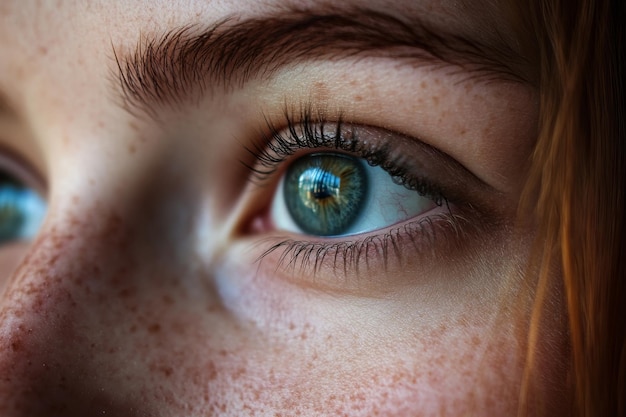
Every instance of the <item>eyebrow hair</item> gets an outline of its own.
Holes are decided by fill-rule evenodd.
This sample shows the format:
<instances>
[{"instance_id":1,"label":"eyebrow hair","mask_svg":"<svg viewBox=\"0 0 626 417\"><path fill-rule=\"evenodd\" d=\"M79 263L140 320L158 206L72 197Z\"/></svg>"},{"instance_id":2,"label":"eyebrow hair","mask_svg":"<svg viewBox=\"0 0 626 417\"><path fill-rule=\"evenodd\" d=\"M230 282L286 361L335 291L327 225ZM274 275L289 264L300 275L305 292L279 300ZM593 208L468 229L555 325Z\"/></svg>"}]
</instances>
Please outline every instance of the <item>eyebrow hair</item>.
<instances>
[{"instance_id":1,"label":"eyebrow hair","mask_svg":"<svg viewBox=\"0 0 626 417\"><path fill-rule=\"evenodd\" d=\"M138 109L154 114L156 107L181 104L189 100L197 100L216 88L236 88L255 78L268 79L283 67L321 59L336 60L349 58L380 57L389 58L415 66L432 65L456 67L459 72L467 72L469 77L532 83L528 61L503 41L489 44L431 28L429 24L417 17L408 22L384 13L367 10L358 10L347 12L319 13L304 11L294 11L271 16L242 20L233 17L225 19L205 29L192 25L173 29L160 36L148 37L141 40L132 53L124 56L113 46L113 53L118 72L115 76L124 107L132 113Z\"/></svg>"}]
</instances>

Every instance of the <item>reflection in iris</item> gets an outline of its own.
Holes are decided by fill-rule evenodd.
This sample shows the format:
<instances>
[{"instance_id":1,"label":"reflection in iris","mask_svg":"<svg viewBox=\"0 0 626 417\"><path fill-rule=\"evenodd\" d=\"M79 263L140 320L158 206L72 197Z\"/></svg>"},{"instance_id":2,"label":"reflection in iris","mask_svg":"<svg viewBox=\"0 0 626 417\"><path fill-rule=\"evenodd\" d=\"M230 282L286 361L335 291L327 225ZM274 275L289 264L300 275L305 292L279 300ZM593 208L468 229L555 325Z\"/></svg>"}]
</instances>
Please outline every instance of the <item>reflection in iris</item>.
<instances>
[{"instance_id":1,"label":"reflection in iris","mask_svg":"<svg viewBox=\"0 0 626 417\"><path fill-rule=\"evenodd\" d=\"M322 236L331 236L343 233L357 220L367 195L368 187L367 175L360 160L346 155L329 153L308 155L297 160L290 168L287 174L284 187L284 196L289 213L298 226L307 233Z\"/></svg>"}]
</instances>

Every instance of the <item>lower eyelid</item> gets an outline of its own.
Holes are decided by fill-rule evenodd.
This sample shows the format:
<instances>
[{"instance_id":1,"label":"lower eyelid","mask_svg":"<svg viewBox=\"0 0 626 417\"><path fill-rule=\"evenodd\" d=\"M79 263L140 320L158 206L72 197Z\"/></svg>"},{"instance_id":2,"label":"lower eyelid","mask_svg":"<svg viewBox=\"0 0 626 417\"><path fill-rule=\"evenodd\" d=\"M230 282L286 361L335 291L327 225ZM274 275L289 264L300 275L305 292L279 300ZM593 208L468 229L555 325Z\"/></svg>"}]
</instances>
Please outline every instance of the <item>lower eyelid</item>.
<instances>
[{"instance_id":1,"label":"lower eyelid","mask_svg":"<svg viewBox=\"0 0 626 417\"><path fill-rule=\"evenodd\" d=\"M298 284L312 285L324 289L340 290L354 287L389 284L398 276L404 276L403 270L409 268L417 273L434 267L444 259L450 261L458 254L468 248L469 243L477 238L483 228L469 215L464 215L455 208L438 207L430 212L417 218L368 234L343 238L333 238L302 240L297 236L287 236L283 234L270 234L256 240L249 249L255 254L260 273L271 273Z\"/></svg>"}]
</instances>

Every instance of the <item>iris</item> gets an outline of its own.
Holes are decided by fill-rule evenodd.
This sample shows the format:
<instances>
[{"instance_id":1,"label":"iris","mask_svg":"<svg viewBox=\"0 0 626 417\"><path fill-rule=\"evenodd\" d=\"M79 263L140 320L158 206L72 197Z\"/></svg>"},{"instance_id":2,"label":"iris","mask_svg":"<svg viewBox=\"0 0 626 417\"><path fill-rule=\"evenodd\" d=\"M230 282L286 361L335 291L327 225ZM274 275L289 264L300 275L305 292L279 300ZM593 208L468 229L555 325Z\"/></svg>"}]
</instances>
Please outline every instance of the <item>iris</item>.
<instances>
[{"instance_id":1,"label":"iris","mask_svg":"<svg viewBox=\"0 0 626 417\"><path fill-rule=\"evenodd\" d=\"M343 154L324 153L307 155L294 162L290 167L286 175L283 191L287 208L295 223L306 233L322 236L332 236L344 233L358 218L367 197L368 183L367 174L364 168L362 160Z\"/></svg>"},{"instance_id":2,"label":"iris","mask_svg":"<svg viewBox=\"0 0 626 417\"><path fill-rule=\"evenodd\" d=\"M0 244L23 239L31 239L37 232L43 220L46 210L46 204L36 191L24 185L6 173L0 172Z\"/></svg>"}]
</instances>

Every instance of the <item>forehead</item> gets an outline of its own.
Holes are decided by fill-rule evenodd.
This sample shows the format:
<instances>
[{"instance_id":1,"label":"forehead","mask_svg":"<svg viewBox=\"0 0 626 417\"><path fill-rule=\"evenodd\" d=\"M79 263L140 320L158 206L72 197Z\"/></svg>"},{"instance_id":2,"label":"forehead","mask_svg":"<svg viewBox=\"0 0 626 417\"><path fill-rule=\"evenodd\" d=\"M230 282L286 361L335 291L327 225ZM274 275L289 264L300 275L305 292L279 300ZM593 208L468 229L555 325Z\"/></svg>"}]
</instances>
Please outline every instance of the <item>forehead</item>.
<instances>
[{"instance_id":1,"label":"forehead","mask_svg":"<svg viewBox=\"0 0 626 417\"><path fill-rule=\"evenodd\" d=\"M65 1L50 2L31 0L6 0L0 6L0 15L3 23L0 30L2 46L21 45L63 39L65 34L71 33L81 38L128 36L136 39L139 30L146 31L165 30L170 27L192 23L208 23L227 16L243 18L283 12L287 10L305 10L312 9L320 11L339 7L335 2L308 0L265 0L159 1L130 2L117 0ZM507 35L511 28L506 20L507 8L505 2L490 0L471 1L461 0L347 0L340 3L342 8L366 8L403 16L417 16L436 25L450 27L461 34L469 34L487 37Z\"/></svg>"},{"instance_id":2,"label":"forehead","mask_svg":"<svg viewBox=\"0 0 626 417\"><path fill-rule=\"evenodd\" d=\"M105 69L111 69L112 45L134 47L144 35L163 33L175 27L193 25L206 26L227 18L235 20L258 17L296 10L312 10L319 12L339 9L330 2L310 0L268 0L154 1L137 2L97 0L89 1L63 1L51 2L41 1L5 0L0 5L0 55L0 88L9 97L16 95L16 81L44 78L51 72L70 78L80 78L79 72L104 75ZM405 19L410 25L411 17L416 17L432 25L435 30L439 27L451 32L481 41L504 40L516 50L515 34L509 18L509 9L502 1L486 0L477 1L453 0L348 0L341 3L340 8L353 10L364 9L383 12Z\"/></svg>"}]
</instances>

